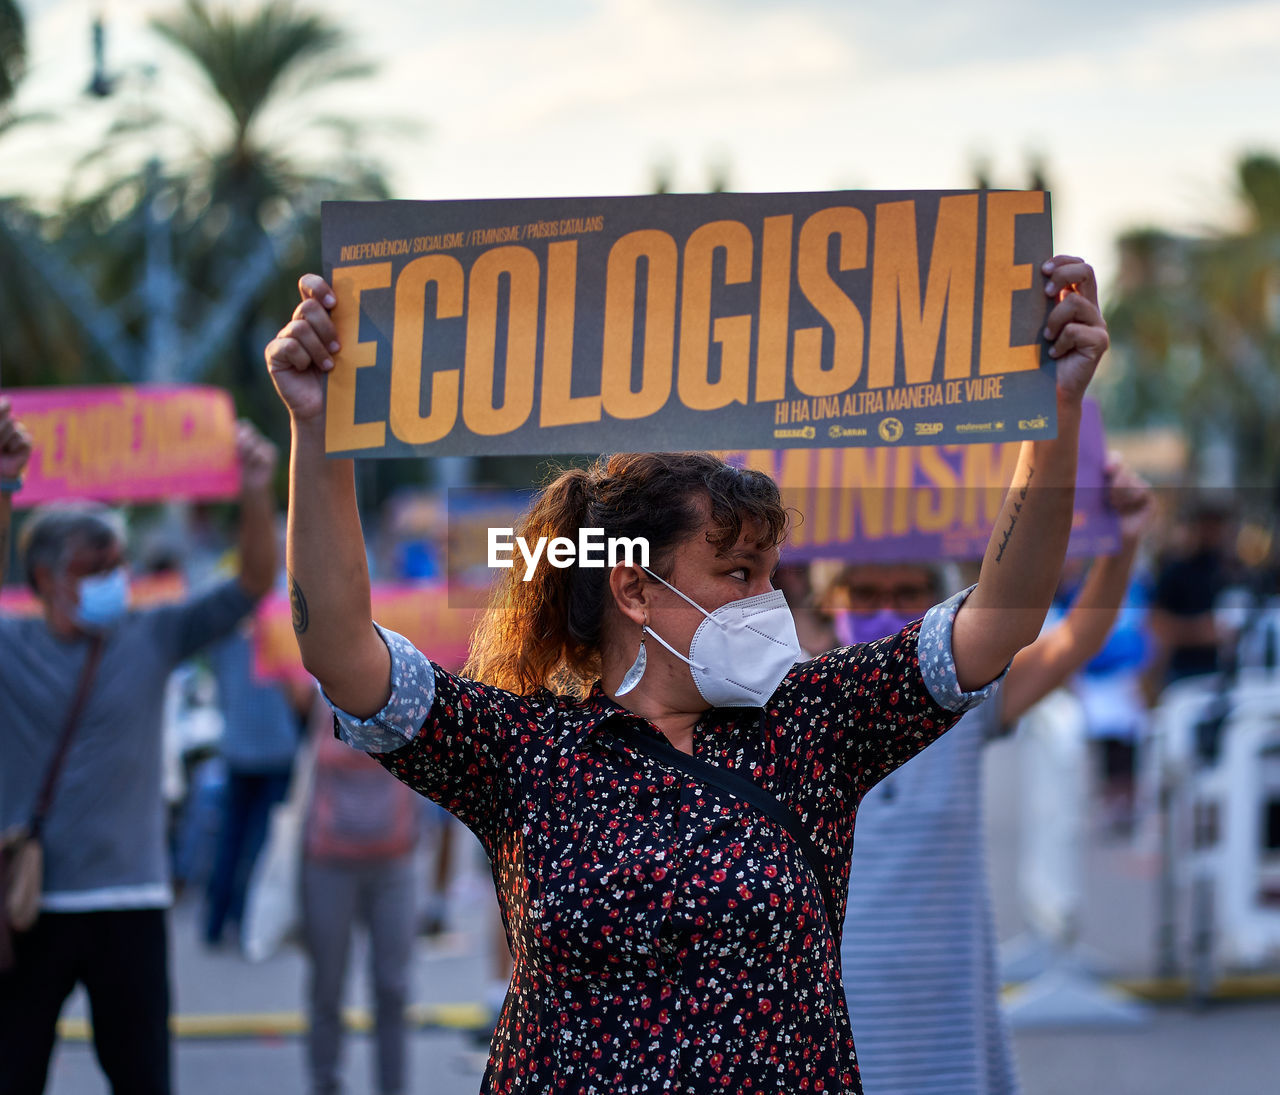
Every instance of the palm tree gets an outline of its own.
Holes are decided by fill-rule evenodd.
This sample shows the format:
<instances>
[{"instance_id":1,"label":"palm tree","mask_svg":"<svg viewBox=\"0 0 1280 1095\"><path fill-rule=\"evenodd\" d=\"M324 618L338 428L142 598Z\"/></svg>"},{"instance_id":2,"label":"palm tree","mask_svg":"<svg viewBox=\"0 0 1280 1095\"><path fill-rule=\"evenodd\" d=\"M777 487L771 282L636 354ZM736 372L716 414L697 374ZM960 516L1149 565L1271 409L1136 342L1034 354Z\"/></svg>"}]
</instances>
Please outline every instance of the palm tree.
<instances>
[{"instance_id":1,"label":"palm tree","mask_svg":"<svg viewBox=\"0 0 1280 1095\"><path fill-rule=\"evenodd\" d=\"M15 0L0 0L0 108L4 107L13 97L25 67L26 53L24 20Z\"/></svg>"},{"instance_id":2,"label":"palm tree","mask_svg":"<svg viewBox=\"0 0 1280 1095\"><path fill-rule=\"evenodd\" d=\"M269 0L259 9L242 14L208 8L203 0L188 0L179 12L152 20L152 27L193 62L230 127L225 141L201 153L202 180L211 207L222 207L242 223L260 227L279 212L278 203L291 204L314 189L382 193L381 175L347 152L354 125L349 121L290 117L294 127L301 120L304 131L323 129L338 130L343 141L328 143L331 156L321 168L306 169L295 157L259 134L266 118L283 103L293 109L318 87L371 74L371 65L347 58L346 34L322 16L299 10L292 0Z\"/></svg>"},{"instance_id":3,"label":"palm tree","mask_svg":"<svg viewBox=\"0 0 1280 1095\"><path fill-rule=\"evenodd\" d=\"M149 343L148 360L170 362L169 378L219 382L234 388L241 403L274 407L260 361L261 347L296 301L295 278L305 254L319 253L319 202L330 198L385 198L387 189L378 168L354 154L353 122L311 117L298 106L312 100L315 87L368 74L371 66L350 58L345 33L322 15L302 11L289 0L268 0L256 10L214 9L202 0L187 0L181 9L151 21L154 31L190 61L213 110L227 122L224 132L211 144L193 137L182 119L153 108L141 116L123 110L103 151L118 165L121 147L133 147L135 166L117 170L111 182L66 211L59 233L91 269L100 297L116 309L140 343ZM273 115L289 110L291 132L305 136L306 146L278 144L265 130ZM179 149L179 157L138 172L136 157L160 146Z\"/></svg>"},{"instance_id":4,"label":"palm tree","mask_svg":"<svg viewBox=\"0 0 1280 1095\"><path fill-rule=\"evenodd\" d=\"M47 278L53 274L52 263L43 268L30 261L34 251L42 259L51 257L42 239L42 223L18 199L0 194L0 311L7 319L0 327L0 359L3 363L3 383L8 386L48 383L56 378L59 364L82 357L82 348L69 307L50 293ZM0 0L0 139L20 122L38 120L37 115L18 116L9 109L25 71L26 47L24 19L15 0Z\"/></svg>"},{"instance_id":5,"label":"palm tree","mask_svg":"<svg viewBox=\"0 0 1280 1095\"><path fill-rule=\"evenodd\" d=\"M1236 167L1240 225L1236 230L1189 237L1153 228L1129 233L1120 240L1121 274L1107 317L1121 364L1105 393L1112 417L1129 425L1180 424L1195 450L1230 438L1238 466L1251 477L1277 478L1280 468L1280 269L1280 160L1257 152L1243 157Z\"/></svg>"}]
</instances>

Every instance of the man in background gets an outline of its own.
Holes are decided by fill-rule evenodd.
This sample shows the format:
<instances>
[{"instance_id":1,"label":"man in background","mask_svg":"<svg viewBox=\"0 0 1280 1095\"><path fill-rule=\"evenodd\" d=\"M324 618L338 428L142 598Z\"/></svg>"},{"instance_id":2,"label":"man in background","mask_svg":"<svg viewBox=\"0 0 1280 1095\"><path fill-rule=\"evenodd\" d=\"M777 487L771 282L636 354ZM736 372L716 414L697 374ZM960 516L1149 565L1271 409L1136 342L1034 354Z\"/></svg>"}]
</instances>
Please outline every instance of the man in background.
<instances>
[{"instance_id":1,"label":"man in background","mask_svg":"<svg viewBox=\"0 0 1280 1095\"><path fill-rule=\"evenodd\" d=\"M166 909L171 901L161 778L161 722L166 680L178 663L232 630L273 583L277 561L272 483L277 452L252 426L242 422L236 440L242 474L238 575L187 601L140 610L129 609L124 523L116 512L94 503L51 507L33 512L24 529L19 553L26 578L42 605L42 617L0 617L0 707L6 714L0 733L0 828L27 823L81 679L89 679L87 699L75 728L43 827L44 873L40 915L32 930L16 936L16 965L0 977L0 1095L36 1095L44 1089L61 1007L78 982L88 990L96 1055L113 1091L141 1095L168 1095L171 1089ZM31 453L31 442L0 399L0 548L8 544L11 499ZM93 647L101 648L96 672L85 673Z\"/></svg>"}]
</instances>

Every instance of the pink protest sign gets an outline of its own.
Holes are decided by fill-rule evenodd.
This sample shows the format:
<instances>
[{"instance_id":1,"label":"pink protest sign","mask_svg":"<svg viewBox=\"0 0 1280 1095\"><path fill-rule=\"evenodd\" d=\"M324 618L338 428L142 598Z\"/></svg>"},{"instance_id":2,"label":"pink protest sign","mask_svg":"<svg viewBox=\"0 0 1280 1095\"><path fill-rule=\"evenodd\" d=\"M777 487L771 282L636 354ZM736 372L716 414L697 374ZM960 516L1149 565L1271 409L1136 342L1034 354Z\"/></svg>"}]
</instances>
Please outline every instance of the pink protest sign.
<instances>
[{"instance_id":1,"label":"pink protest sign","mask_svg":"<svg viewBox=\"0 0 1280 1095\"><path fill-rule=\"evenodd\" d=\"M8 389L3 394L12 403L14 415L31 434L34 446L23 489L14 495L14 505L21 507L70 498L134 502L179 499L215 499L235 496L240 484L235 448L236 417L229 393L213 387L173 385L117 386Z\"/></svg>"}]
</instances>

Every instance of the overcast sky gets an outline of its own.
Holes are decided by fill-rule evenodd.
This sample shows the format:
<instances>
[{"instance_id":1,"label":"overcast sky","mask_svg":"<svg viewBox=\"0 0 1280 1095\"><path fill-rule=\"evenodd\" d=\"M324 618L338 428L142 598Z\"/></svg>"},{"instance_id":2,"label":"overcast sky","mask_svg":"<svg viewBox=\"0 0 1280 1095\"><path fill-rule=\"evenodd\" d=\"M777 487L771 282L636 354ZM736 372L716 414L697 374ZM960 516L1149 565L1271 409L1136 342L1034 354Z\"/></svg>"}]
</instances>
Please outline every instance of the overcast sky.
<instances>
[{"instance_id":1,"label":"overcast sky","mask_svg":"<svg viewBox=\"0 0 1280 1095\"><path fill-rule=\"evenodd\" d=\"M1120 229L1151 222L1186 228L1230 216L1235 158L1247 148L1280 152L1280 0L1091 0L1055 5L1007 0L901 0L876 4L831 0L331 0L314 6L351 31L352 51L380 63L375 79L298 103L275 120L287 134L306 112L421 123L418 131L371 128L366 150L390 169L396 196L410 198L622 194L648 191L657 165L667 165L676 190L702 190L718 164L738 191L968 187L976 158L986 158L997 186L1024 186L1028 154L1043 156L1053 185L1056 243L1091 257L1105 276L1114 266L1111 241ZM73 162L117 107L81 97L89 72L89 20L94 9L109 16L109 64L130 74L121 95L161 95L196 127L215 125L202 100L183 88L183 63L143 29L148 14L177 7L179 0L26 0L32 67L18 106L70 112L77 126L18 135L0 144L0 194L20 190L49 199L64 186ZM137 72L143 62L158 66L150 85Z\"/></svg>"}]
</instances>

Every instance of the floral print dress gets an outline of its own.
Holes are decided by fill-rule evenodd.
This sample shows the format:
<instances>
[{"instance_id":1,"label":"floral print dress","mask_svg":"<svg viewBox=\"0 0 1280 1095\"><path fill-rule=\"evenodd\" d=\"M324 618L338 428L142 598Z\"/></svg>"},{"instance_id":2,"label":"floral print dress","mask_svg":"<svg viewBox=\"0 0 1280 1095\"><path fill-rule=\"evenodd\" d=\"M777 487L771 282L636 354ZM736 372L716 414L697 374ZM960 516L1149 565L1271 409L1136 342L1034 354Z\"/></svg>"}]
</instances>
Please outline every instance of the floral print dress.
<instances>
[{"instance_id":1,"label":"floral print dress","mask_svg":"<svg viewBox=\"0 0 1280 1095\"><path fill-rule=\"evenodd\" d=\"M926 746L992 690L960 692L951 653L951 625L966 590L891 638L837 650L794 667L765 708L711 708L694 727L694 756L754 780L794 812L822 859L818 877L786 830L754 809L638 751L629 742L660 732L595 689L581 702L545 692L523 697L444 672L397 634L382 631L392 655L393 693L384 710L366 721L335 711L338 733L349 743L374 753L397 777L450 810L478 835L489 855L516 970L494 1037L482 1092L594 1095L649 1092L849 1095L862 1092L841 980L838 925L827 923L827 902L843 920L857 804L874 784Z\"/></svg>"}]
</instances>

